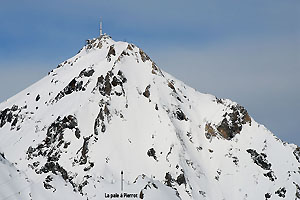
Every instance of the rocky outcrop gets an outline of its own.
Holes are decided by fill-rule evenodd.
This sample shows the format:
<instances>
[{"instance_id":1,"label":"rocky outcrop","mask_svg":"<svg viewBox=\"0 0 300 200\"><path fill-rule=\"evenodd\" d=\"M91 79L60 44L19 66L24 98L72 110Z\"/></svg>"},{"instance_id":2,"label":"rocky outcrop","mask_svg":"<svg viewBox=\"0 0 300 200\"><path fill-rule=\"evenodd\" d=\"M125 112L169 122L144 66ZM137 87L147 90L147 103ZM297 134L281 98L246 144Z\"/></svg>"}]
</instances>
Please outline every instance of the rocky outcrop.
<instances>
[{"instance_id":1,"label":"rocky outcrop","mask_svg":"<svg viewBox=\"0 0 300 200\"><path fill-rule=\"evenodd\" d=\"M226 112L223 116L224 117L221 123L217 127L217 129L222 136L226 139L232 139L235 135L240 133L242 129L242 126L247 123L251 124L251 119L248 113L245 108L239 105L234 106L232 105L230 110L232 110L230 112Z\"/></svg>"},{"instance_id":2,"label":"rocky outcrop","mask_svg":"<svg viewBox=\"0 0 300 200\"><path fill-rule=\"evenodd\" d=\"M298 162L300 163L300 147L297 147L294 151L293 153Z\"/></svg>"},{"instance_id":3,"label":"rocky outcrop","mask_svg":"<svg viewBox=\"0 0 300 200\"><path fill-rule=\"evenodd\" d=\"M89 82L89 80L85 79L93 75L94 71L94 69L90 67L81 71L77 77L73 78L65 88L57 94L55 98L51 101L49 102L53 103L58 101L64 97L73 93L74 92L85 91Z\"/></svg>"},{"instance_id":4,"label":"rocky outcrop","mask_svg":"<svg viewBox=\"0 0 300 200\"><path fill-rule=\"evenodd\" d=\"M150 87L152 86L148 85L145 89L145 92L144 90L143 95L147 98L151 97L150 96Z\"/></svg>"},{"instance_id":5,"label":"rocky outcrop","mask_svg":"<svg viewBox=\"0 0 300 200\"><path fill-rule=\"evenodd\" d=\"M217 102L222 104L229 108L227 112L222 116L222 121L217 124L209 123L208 122L205 126L205 134L207 139L210 139L218 135L225 139L230 140L237 134L238 134L242 131L243 125L247 124L251 125L251 118L245 108L239 105L226 105L222 100L218 99Z\"/></svg>"},{"instance_id":6,"label":"rocky outcrop","mask_svg":"<svg viewBox=\"0 0 300 200\"><path fill-rule=\"evenodd\" d=\"M155 152L154 148L150 148L147 152L147 154L149 157L153 157L156 161L158 161L156 155L156 150Z\"/></svg>"},{"instance_id":7,"label":"rocky outcrop","mask_svg":"<svg viewBox=\"0 0 300 200\"><path fill-rule=\"evenodd\" d=\"M0 112L0 128L4 127L6 124L10 124L10 130L14 130L16 127L16 130L18 130L22 127L19 125L18 124L23 122L26 116L25 114L31 115L35 113L31 112L25 112L24 114L21 112L27 108L27 105L20 107L16 105L14 105L10 108L7 108L1 111Z\"/></svg>"},{"instance_id":8,"label":"rocky outcrop","mask_svg":"<svg viewBox=\"0 0 300 200\"><path fill-rule=\"evenodd\" d=\"M112 55L113 56L116 56L116 51L115 53L114 45L113 45L109 47L109 49L108 53L106 57L108 62L112 61L111 60Z\"/></svg>"},{"instance_id":9,"label":"rocky outcrop","mask_svg":"<svg viewBox=\"0 0 300 200\"><path fill-rule=\"evenodd\" d=\"M265 170L270 170L272 165L268 161L266 158L267 158L267 155L264 153L257 153L257 151L253 149L248 149L247 151L251 156L251 157L255 164L256 164L260 167ZM274 176L274 173L270 173L273 174Z\"/></svg>"},{"instance_id":10,"label":"rocky outcrop","mask_svg":"<svg viewBox=\"0 0 300 200\"><path fill-rule=\"evenodd\" d=\"M96 86L93 90L93 93L96 89L97 90L99 91L101 95L105 96L109 96L115 94L118 96L123 95L121 94L125 95L125 90L124 92L123 84L126 83L127 80L121 71L119 70L116 76L112 71L107 72L106 76L101 75L98 79ZM114 91L114 93L112 93L113 88L119 86L120 86L122 91Z\"/></svg>"}]
</instances>

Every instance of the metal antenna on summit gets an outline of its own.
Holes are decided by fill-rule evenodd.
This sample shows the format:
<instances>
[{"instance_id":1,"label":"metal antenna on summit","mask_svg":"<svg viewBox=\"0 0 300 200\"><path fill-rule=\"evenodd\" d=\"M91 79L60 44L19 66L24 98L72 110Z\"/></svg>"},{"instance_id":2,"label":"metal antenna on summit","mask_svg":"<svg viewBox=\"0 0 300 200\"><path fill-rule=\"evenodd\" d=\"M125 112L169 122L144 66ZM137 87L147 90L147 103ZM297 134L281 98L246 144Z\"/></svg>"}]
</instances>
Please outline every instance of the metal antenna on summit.
<instances>
[{"instance_id":1,"label":"metal antenna on summit","mask_svg":"<svg viewBox=\"0 0 300 200\"><path fill-rule=\"evenodd\" d=\"M103 35L102 30L102 18L100 18L100 37Z\"/></svg>"}]
</instances>

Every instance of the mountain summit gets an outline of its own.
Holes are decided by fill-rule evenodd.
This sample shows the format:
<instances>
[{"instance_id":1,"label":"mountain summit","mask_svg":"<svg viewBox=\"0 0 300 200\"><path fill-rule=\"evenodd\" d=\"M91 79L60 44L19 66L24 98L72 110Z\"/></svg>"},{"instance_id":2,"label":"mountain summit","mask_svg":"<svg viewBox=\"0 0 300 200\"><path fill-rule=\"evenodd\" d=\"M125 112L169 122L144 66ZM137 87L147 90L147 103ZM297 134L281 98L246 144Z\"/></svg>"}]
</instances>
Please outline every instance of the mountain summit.
<instances>
[{"instance_id":1,"label":"mountain summit","mask_svg":"<svg viewBox=\"0 0 300 200\"><path fill-rule=\"evenodd\" d=\"M295 145L282 142L263 126L254 121L244 107L227 99L219 99L214 96L198 92L160 69L143 50L132 44L114 41L109 35L103 35L99 38L88 40L86 45L73 57L60 64L45 77L15 96L0 104L0 199L44 200L73 199L145 199L152 200L157 199L234 200L281 199L292 200L300 199L300 148Z\"/></svg>"}]
</instances>

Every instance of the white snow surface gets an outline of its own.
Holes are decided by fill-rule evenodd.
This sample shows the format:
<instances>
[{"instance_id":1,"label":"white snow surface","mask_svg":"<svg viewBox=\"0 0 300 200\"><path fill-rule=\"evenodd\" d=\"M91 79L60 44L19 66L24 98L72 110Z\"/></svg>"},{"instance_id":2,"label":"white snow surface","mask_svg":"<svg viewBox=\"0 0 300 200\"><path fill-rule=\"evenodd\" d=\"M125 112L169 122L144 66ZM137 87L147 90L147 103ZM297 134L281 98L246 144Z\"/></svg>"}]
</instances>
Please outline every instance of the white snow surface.
<instances>
[{"instance_id":1,"label":"white snow surface","mask_svg":"<svg viewBox=\"0 0 300 200\"><path fill-rule=\"evenodd\" d=\"M125 199L112 194L133 194L126 199L169 200L177 199L214 200L300 199L300 149L295 145L283 142L263 126L254 121L243 107L227 99L219 99L214 96L196 91L157 67L155 63L137 46L124 42L115 42L108 34L88 41L78 54L62 63L45 77L20 93L0 104L0 200L13 199L55 200L62 199ZM123 190L121 190L121 171L124 172Z\"/></svg>"}]
</instances>

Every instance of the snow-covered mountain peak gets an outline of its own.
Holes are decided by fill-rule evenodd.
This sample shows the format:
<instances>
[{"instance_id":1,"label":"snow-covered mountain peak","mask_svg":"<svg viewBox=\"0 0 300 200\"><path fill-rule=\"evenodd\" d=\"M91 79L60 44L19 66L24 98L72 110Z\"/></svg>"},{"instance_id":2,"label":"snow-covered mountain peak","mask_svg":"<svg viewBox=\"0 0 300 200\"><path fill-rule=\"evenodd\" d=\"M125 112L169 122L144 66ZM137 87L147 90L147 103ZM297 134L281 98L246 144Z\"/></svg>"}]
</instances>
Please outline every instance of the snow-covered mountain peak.
<instances>
[{"instance_id":1,"label":"snow-covered mountain peak","mask_svg":"<svg viewBox=\"0 0 300 200\"><path fill-rule=\"evenodd\" d=\"M127 198L158 199L300 199L300 189L299 185L300 175L300 150L294 145L283 143L264 127L251 118L244 107L227 99L219 99L214 96L198 92L160 69L143 50L132 44L114 41L110 36L105 35L88 41L85 46L73 57L61 63L45 77L36 83L0 105L0 163L23 183L26 190L18 187L14 190L10 183L7 190L0 189L0 194L5 198L9 196L18 200L18 194L22 193L22 199L104 199L115 193L119 195L130 194ZM123 182L124 192L119 186Z\"/></svg>"}]
</instances>

